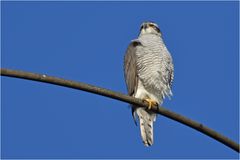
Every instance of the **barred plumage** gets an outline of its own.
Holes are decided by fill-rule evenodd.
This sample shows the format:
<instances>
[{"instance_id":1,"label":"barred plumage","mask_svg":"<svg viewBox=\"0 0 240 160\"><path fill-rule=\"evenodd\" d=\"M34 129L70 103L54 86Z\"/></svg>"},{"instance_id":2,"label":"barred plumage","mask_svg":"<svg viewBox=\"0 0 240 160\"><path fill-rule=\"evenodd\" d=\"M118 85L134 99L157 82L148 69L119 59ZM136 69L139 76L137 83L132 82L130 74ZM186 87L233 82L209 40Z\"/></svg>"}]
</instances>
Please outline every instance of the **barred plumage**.
<instances>
[{"instance_id":1,"label":"barred plumage","mask_svg":"<svg viewBox=\"0 0 240 160\"><path fill-rule=\"evenodd\" d=\"M149 92L153 93L158 97L163 97L172 95L171 94L171 83L173 79L173 69L172 58L164 44L164 43L161 37L157 35L153 34L143 34L145 35L141 35L138 39L142 46L137 47L136 56L137 54L137 71L138 75L142 82L145 88ZM162 103L160 98L158 98L160 104Z\"/></svg>"},{"instance_id":2,"label":"barred plumage","mask_svg":"<svg viewBox=\"0 0 240 160\"><path fill-rule=\"evenodd\" d=\"M124 61L124 71L129 95L136 97L136 98L145 99L149 98L155 101L160 105L165 97L166 96L172 96L171 87L173 79L173 67L172 58L165 45L161 36L160 30L156 24L151 22L144 22L141 27L141 31L138 39L132 41L127 50ZM149 110L137 107L134 107L133 112L134 117L138 116L140 123L140 130L144 145L149 146L153 144L153 122L156 118L156 114L153 113Z\"/></svg>"}]
</instances>

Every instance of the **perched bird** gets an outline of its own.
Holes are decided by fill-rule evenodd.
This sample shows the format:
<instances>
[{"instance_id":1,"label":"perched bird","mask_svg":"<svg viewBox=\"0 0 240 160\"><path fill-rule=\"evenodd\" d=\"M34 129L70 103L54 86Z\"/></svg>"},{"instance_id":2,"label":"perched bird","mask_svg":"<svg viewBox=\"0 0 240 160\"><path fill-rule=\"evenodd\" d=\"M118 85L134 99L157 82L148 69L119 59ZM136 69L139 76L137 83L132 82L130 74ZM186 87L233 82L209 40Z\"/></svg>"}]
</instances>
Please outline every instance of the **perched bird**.
<instances>
[{"instance_id":1,"label":"perched bird","mask_svg":"<svg viewBox=\"0 0 240 160\"><path fill-rule=\"evenodd\" d=\"M150 111L151 107L155 105L161 105L165 96L172 96L171 88L173 80L174 72L172 58L162 39L162 35L158 26L158 25L152 22L144 22L141 26L140 33L137 39L131 41L128 47L124 57L124 74L127 87L129 95L147 102L149 107L147 109L135 106L132 107L132 114L136 124L136 117L138 116L140 128L141 135L143 142L145 146L151 146L153 143L153 123L156 119L156 114Z\"/></svg>"}]
</instances>

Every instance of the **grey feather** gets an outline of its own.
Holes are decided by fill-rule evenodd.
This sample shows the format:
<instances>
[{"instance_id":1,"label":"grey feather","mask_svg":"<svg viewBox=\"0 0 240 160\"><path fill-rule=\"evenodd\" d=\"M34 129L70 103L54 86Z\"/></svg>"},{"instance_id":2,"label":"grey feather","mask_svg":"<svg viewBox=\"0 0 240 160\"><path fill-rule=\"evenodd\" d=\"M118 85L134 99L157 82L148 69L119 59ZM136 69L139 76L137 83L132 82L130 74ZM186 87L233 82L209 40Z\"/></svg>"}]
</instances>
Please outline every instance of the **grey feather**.
<instances>
[{"instance_id":1,"label":"grey feather","mask_svg":"<svg viewBox=\"0 0 240 160\"><path fill-rule=\"evenodd\" d=\"M132 96L134 95L137 88L138 79L136 67L136 51L138 46L142 44L137 40L133 40L129 45L126 52L124 59L124 72L125 80L127 85L128 93L131 97ZM136 113L134 112L135 108L134 110L135 107L132 107L132 114L134 121L135 125L137 125L136 118Z\"/></svg>"},{"instance_id":2,"label":"grey feather","mask_svg":"<svg viewBox=\"0 0 240 160\"><path fill-rule=\"evenodd\" d=\"M155 119L156 115L153 113L151 113L142 108L137 108L136 111L137 116L138 114L139 119L140 131L143 142L145 146L151 146L153 143L153 123Z\"/></svg>"},{"instance_id":3,"label":"grey feather","mask_svg":"<svg viewBox=\"0 0 240 160\"><path fill-rule=\"evenodd\" d=\"M153 34L146 34L148 35L143 35L139 37L139 41L140 41L143 47L137 50L136 55L137 53L137 67L138 75L146 89L152 93L156 94L157 97L161 97L170 96L173 77L173 65L171 56L166 47L163 41L160 37ZM162 98L159 100L162 101Z\"/></svg>"},{"instance_id":4,"label":"grey feather","mask_svg":"<svg viewBox=\"0 0 240 160\"><path fill-rule=\"evenodd\" d=\"M128 47L124 58L124 73L125 79L127 86L129 96L130 95L134 95L135 92L137 88L137 84L138 80L136 66L136 51L138 46L142 44L139 41L135 40L133 40Z\"/></svg>"},{"instance_id":5,"label":"grey feather","mask_svg":"<svg viewBox=\"0 0 240 160\"><path fill-rule=\"evenodd\" d=\"M152 24L151 22L147 22L142 25L140 34L137 40L132 41L129 46L125 54L124 61L124 73L128 91L128 94L137 98L144 99L149 98L154 100L160 105L165 97L166 96L172 96L171 88L174 76L174 72L172 58L165 45L156 24ZM140 126L141 135L143 142L145 146L151 146L153 143L153 123L156 118L156 114L144 108L133 106L132 109L132 115L136 124L136 114L139 120ZM156 25L150 30L145 30L153 25Z\"/></svg>"}]
</instances>

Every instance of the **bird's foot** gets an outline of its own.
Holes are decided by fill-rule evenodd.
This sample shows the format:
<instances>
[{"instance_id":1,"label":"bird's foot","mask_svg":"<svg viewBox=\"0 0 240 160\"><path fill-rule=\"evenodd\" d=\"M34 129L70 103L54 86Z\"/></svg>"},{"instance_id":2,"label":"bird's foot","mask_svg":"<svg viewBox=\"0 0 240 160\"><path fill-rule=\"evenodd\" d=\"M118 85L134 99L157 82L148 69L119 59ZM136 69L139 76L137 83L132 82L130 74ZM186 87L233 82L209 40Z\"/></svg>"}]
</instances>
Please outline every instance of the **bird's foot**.
<instances>
[{"instance_id":1,"label":"bird's foot","mask_svg":"<svg viewBox=\"0 0 240 160\"><path fill-rule=\"evenodd\" d=\"M147 99L143 99L143 102L147 102L148 104L148 109L150 110L153 106L157 106L158 104L156 101L149 98L145 98Z\"/></svg>"}]
</instances>

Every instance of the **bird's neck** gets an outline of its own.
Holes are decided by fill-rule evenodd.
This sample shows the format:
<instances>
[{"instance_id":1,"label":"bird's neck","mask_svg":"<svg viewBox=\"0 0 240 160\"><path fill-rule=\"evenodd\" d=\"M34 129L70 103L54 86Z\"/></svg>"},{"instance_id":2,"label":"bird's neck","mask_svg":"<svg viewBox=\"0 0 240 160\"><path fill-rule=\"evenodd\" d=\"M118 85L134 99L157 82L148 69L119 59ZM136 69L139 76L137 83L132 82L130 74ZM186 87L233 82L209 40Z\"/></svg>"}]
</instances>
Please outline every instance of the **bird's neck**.
<instances>
[{"instance_id":1,"label":"bird's neck","mask_svg":"<svg viewBox=\"0 0 240 160\"><path fill-rule=\"evenodd\" d=\"M161 42L161 38L159 34L151 33L146 33L144 34L140 34L138 38L141 39L147 39L156 40L160 40Z\"/></svg>"}]
</instances>

